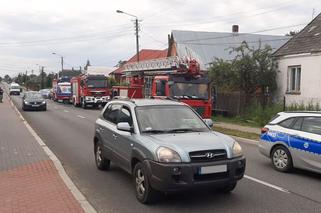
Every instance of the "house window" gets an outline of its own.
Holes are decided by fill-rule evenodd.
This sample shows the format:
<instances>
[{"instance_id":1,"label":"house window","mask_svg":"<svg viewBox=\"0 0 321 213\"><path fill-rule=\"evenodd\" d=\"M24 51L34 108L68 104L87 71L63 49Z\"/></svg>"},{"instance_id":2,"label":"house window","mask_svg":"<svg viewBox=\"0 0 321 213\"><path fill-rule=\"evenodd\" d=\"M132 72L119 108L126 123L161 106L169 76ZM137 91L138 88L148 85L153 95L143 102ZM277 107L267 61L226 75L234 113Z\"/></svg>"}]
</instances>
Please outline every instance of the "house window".
<instances>
[{"instance_id":1,"label":"house window","mask_svg":"<svg viewBox=\"0 0 321 213\"><path fill-rule=\"evenodd\" d=\"M300 92L301 78L301 66L292 66L288 68L288 85L287 92L293 93Z\"/></svg>"}]
</instances>

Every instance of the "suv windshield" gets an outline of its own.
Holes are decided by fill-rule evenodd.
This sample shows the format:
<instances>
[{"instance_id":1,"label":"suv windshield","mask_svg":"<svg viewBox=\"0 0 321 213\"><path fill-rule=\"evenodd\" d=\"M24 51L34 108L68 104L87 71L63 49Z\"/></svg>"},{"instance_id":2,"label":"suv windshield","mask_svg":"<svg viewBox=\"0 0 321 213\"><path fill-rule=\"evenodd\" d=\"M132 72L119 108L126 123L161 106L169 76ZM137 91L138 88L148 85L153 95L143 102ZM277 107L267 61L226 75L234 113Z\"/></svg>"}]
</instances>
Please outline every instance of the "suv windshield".
<instances>
[{"instance_id":1,"label":"suv windshield","mask_svg":"<svg viewBox=\"0 0 321 213\"><path fill-rule=\"evenodd\" d=\"M208 99L209 94L208 93L208 86L207 84L203 84L183 83L174 83L170 88L170 95L175 98L182 99L186 98L201 99Z\"/></svg>"},{"instance_id":2,"label":"suv windshield","mask_svg":"<svg viewBox=\"0 0 321 213\"><path fill-rule=\"evenodd\" d=\"M209 131L209 129L204 123L189 107L185 106L167 106L146 106L136 107L136 112L140 130L143 133L168 133L191 132L200 132Z\"/></svg>"}]
</instances>

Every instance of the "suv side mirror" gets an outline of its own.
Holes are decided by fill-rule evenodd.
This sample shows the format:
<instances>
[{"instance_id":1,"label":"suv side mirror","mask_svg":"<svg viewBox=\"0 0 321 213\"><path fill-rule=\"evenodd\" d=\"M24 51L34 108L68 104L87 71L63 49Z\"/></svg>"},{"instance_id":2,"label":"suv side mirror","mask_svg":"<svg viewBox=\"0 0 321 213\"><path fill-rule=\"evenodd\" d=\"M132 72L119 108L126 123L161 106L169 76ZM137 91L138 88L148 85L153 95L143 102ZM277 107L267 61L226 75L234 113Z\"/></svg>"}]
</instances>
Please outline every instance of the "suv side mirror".
<instances>
[{"instance_id":1,"label":"suv side mirror","mask_svg":"<svg viewBox=\"0 0 321 213\"><path fill-rule=\"evenodd\" d=\"M121 122L117 124L117 129L122 131L131 132L132 132L132 129L128 122Z\"/></svg>"},{"instance_id":2,"label":"suv side mirror","mask_svg":"<svg viewBox=\"0 0 321 213\"><path fill-rule=\"evenodd\" d=\"M211 120L213 119L203 119L203 120L207 125L208 126L212 128L214 124L215 123Z\"/></svg>"}]
</instances>

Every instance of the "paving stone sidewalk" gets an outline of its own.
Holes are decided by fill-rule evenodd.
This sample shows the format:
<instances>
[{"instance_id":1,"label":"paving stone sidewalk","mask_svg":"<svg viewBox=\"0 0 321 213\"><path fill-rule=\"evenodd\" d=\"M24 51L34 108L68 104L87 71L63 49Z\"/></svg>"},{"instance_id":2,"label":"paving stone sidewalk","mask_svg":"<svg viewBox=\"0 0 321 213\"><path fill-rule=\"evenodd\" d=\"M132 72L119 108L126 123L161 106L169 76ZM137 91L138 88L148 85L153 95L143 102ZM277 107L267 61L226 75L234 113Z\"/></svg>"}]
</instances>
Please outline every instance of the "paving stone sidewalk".
<instances>
[{"instance_id":1,"label":"paving stone sidewalk","mask_svg":"<svg viewBox=\"0 0 321 213\"><path fill-rule=\"evenodd\" d=\"M4 95L3 103L0 103L0 213L26 212L30 212L34 213L39 212L46 212L50 213L63 212L84 212L80 205L76 200L59 175L57 170L52 162L28 130L21 119L11 106L8 97Z\"/></svg>"}]
</instances>

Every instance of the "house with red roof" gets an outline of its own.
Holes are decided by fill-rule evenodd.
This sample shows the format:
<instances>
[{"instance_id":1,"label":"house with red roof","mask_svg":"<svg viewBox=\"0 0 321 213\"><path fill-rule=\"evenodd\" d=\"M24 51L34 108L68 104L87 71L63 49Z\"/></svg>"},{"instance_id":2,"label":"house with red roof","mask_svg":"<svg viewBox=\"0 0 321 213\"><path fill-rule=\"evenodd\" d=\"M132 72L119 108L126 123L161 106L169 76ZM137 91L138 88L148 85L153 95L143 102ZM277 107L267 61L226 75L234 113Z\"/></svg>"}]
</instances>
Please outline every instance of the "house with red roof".
<instances>
[{"instance_id":1,"label":"house with red roof","mask_svg":"<svg viewBox=\"0 0 321 213\"><path fill-rule=\"evenodd\" d=\"M149 49L141 49L139 53L139 60L141 61L155 59L164 58L168 56L168 49L161 50ZM127 79L126 78L123 74L124 66L125 64L133 62L137 62L137 54L136 54L125 63L112 72L110 75L113 76L118 83L123 82Z\"/></svg>"}]
</instances>

